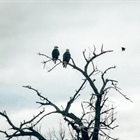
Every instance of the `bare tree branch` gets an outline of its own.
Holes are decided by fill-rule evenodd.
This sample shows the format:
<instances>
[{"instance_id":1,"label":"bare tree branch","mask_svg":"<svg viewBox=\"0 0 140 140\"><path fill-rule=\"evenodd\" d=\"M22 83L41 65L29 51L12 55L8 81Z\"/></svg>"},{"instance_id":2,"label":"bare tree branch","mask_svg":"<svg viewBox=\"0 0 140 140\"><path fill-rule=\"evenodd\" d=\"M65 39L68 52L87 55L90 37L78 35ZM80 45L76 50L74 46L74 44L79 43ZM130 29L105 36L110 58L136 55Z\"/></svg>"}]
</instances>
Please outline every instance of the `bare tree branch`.
<instances>
[{"instance_id":1,"label":"bare tree branch","mask_svg":"<svg viewBox=\"0 0 140 140\"><path fill-rule=\"evenodd\" d=\"M73 97L71 97L67 104L66 108L65 109L66 112L68 112L71 106L71 105L75 99L80 95L77 94L81 91L87 80L84 80L84 81L80 87L76 92Z\"/></svg>"},{"instance_id":2,"label":"bare tree branch","mask_svg":"<svg viewBox=\"0 0 140 140\"><path fill-rule=\"evenodd\" d=\"M0 115L4 117L7 121L9 125L10 125L12 130L13 130L15 131L11 134L9 134L5 131L0 131L0 132L5 134L8 139L9 140L13 138L13 137L26 136L33 136L39 139L40 140L46 140L42 135L35 130L34 131L34 126L36 125L32 125L33 121L39 117L44 111L44 110L40 112L30 120L29 121L25 121L19 125L21 126L19 127L15 126L7 115L5 111L3 112L4 113L0 112Z\"/></svg>"},{"instance_id":3,"label":"bare tree branch","mask_svg":"<svg viewBox=\"0 0 140 140\"><path fill-rule=\"evenodd\" d=\"M85 53L86 53L86 48L83 52L83 56L86 62L88 62L88 58L87 60Z\"/></svg>"},{"instance_id":4,"label":"bare tree branch","mask_svg":"<svg viewBox=\"0 0 140 140\"><path fill-rule=\"evenodd\" d=\"M39 52L38 55L46 57L46 58L50 60L45 61L41 62L44 64L43 68L47 67L46 66L46 63L50 62L48 61L53 61L53 60L50 56L43 54ZM56 65L51 68L49 68L48 72L50 72L51 71L61 63L62 63L61 59L58 59L59 63L55 64Z\"/></svg>"},{"instance_id":5,"label":"bare tree branch","mask_svg":"<svg viewBox=\"0 0 140 140\"><path fill-rule=\"evenodd\" d=\"M32 90L35 91L42 101L45 101L45 103L40 102L36 102L42 105L48 105L52 106L58 111L60 111L60 109L53 103L47 98L46 98L43 96L41 94L38 90L35 89L30 86L22 86L24 87Z\"/></svg>"},{"instance_id":6,"label":"bare tree branch","mask_svg":"<svg viewBox=\"0 0 140 140\"><path fill-rule=\"evenodd\" d=\"M55 66L48 70L48 72L52 71L54 68L58 66L61 62L60 62L55 65Z\"/></svg>"}]
</instances>

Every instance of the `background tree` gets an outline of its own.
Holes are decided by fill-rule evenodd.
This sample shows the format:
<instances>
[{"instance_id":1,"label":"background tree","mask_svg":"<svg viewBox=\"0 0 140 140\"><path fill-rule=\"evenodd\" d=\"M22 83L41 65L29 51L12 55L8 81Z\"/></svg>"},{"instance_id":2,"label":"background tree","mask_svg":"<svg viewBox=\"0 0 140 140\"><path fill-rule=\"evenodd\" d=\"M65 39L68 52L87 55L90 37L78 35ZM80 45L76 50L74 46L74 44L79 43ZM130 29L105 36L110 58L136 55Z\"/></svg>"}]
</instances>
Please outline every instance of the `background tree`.
<instances>
[{"instance_id":1,"label":"background tree","mask_svg":"<svg viewBox=\"0 0 140 140\"><path fill-rule=\"evenodd\" d=\"M116 140L116 138L111 137L108 133L108 131L112 130L117 127L119 126L117 125L113 126L114 121L116 120L115 114L115 108L112 104L111 107L108 102L108 95L109 91L113 89L123 96L128 100L131 101L126 95L122 94L120 90L117 86L118 81L110 78L106 78L106 74L110 70L116 68L116 66L112 66L107 68L103 71L102 71L95 66L95 59L96 59L107 53L114 52L111 50L104 51L103 48L103 44L99 53L96 53L96 50L95 45L93 50L90 50L90 53L87 57L86 53L86 49L84 52L83 50L83 56L85 60L84 68L80 68L71 57L71 63L68 63L68 66L72 67L72 68L80 73L83 77L82 83L76 91L70 98L67 102L66 106L62 108L60 108L54 103L49 99L44 96L36 89L28 85L29 86L22 86L35 92L39 98L41 100L36 102L37 103L41 105L41 107L47 106L51 106L54 110L51 112L47 112L47 114L44 108L43 109L43 110L33 117L31 120L27 121L23 121L18 127L14 125L5 111L4 112L0 112L0 115L4 117L6 119L10 126L13 131L9 135L8 131L5 131L1 130L0 132L5 134L8 140L9 140L15 137L23 136L27 136L31 137L32 136L37 138L40 140L46 140L46 139L37 129L36 131L36 126L44 119L49 115L54 114L54 113L61 114L63 118L71 128L75 131L75 135L74 138L78 140L94 140L111 139ZM86 87L86 83L88 83L90 88L91 88L92 92L87 95L89 97L87 101L82 101L81 104L82 113L81 116L78 116L70 110L73 103L76 102L77 98L80 98L81 94L81 90ZM44 67L45 67L48 62L54 60L49 56L45 54L39 53L37 54L44 57L48 60L43 61ZM49 72L55 69L58 65L63 63L61 59L57 59L58 63L56 63L50 70L49 68ZM98 87L97 88L96 81L100 80L102 84ZM65 139L64 131L61 136L61 139Z\"/></svg>"}]
</instances>

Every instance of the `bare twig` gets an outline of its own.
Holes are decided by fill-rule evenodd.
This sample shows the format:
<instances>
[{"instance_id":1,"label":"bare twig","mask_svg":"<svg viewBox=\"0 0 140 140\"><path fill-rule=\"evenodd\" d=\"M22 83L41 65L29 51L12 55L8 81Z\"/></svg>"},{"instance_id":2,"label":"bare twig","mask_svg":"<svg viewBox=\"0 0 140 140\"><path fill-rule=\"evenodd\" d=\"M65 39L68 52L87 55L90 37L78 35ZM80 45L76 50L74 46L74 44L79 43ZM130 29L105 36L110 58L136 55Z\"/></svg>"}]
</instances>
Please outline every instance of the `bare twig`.
<instances>
[{"instance_id":1,"label":"bare twig","mask_svg":"<svg viewBox=\"0 0 140 140\"><path fill-rule=\"evenodd\" d=\"M15 126L7 115L5 111L3 112L4 113L0 112L0 115L4 117L7 121L9 125L10 125L12 130L14 130L14 132L9 134L5 131L0 131L1 133L5 134L8 139L9 140L14 137L25 136L29 136L29 137L33 136L39 139L40 140L46 140L42 135L35 130L34 131L34 126L36 125L32 125L33 121L39 117L44 111L42 111L35 116L34 115L33 119L30 120L26 122L25 120L24 122L20 124L20 127Z\"/></svg>"},{"instance_id":2,"label":"bare twig","mask_svg":"<svg viewBox=\"0 0 140 140\"><path fill-rule=\"evenodd\" d=\"M55 66L48 70L48 72L52 71L55 67L59 65L61 62L60 62L55 65Z\"/></svg>"},{"instance_id":3,"label":"bare twig","mask_svg":"<svg viewBox=\"0 0 140 140\"><path fill-rule=\"evenodd\" d=\"M42 101L46 101L44 102L36 102L42 105L48 105L52 106L58 111L60 111L60 109L53 103L47 98L41 95L41 93L37 90L33 88L30 86L22 86L24 87L32 90L35 91Z\"/></svg>"},{"instance_id":4,"label":"bare twig","mask_svg":"<svg viewBox=\"0 0 140 140\"><path fill-rule=\"evenodd\" d=\"M47 62L48 64L49 61L53 61L53 59L49 56L45 54L39 52L38 55L46 57L46 58L50 60L45 61L41 62L45 65L42 67L45 68ZM51 68L49 68L48 72L50 72L51 71L61 63L62 63L61 59L58 59L59 63L55 64L56 65Z\"/></svg>"},{"instance_id":5,"label":"bare twig","mask_svg":"<svg viewBox=\"0 0 140 140\"><path fill-rule=\"evenodd\" d=\"M74 101L79 95L78 94L82 89L85 84L87 80L85 79L81 86L80 87L76 92L73 97L71 97L67 104L66 108L65 109L66 112L68 112L71 106L71 105Z\"/></svg>"},{"instance_id":6,"label":"bare twig","mask_svg":"<svg viewBox=\"0 0 140 140\"><path fill-rule=\"evenodd\" d=\"M37 54L45 57L50 59L51 60L53 59L47 55L43 54L39 52L38 54L37 52Z\"/></svg>"},{"instance_id":7,"label":"bare twig","mask_svg":"<svg viewBox=\"0 0 140 140\"><path fill-rule=\"evenodd\" d=\"M83 56L86 62L88 61L85 54L86 52L86 48L83 52Z\"/></svg>"},{"instance_id":8,"label":"bare twig","mask_svg":"<svg viewBox=\"0 0 140 140\"><path fill-rule=\"evenodd\" d=\"M112 66L114 67L110 67L105 70L102 74L101 76L103 83L105 83L105 79L104 76L107 72L108 70L116 68L116 66Z\"/></svg>"},{"instance_id":9,"label":"bare twig","mask_svg":"<svg viewBox=\"0 0 140 140\"><path fill-rule=\"evenodd\" d=\"M133 101L121 92L119 89L115 88L115 90L119 92L123 97L133 103Z\"/></svg>"}]
</instances>

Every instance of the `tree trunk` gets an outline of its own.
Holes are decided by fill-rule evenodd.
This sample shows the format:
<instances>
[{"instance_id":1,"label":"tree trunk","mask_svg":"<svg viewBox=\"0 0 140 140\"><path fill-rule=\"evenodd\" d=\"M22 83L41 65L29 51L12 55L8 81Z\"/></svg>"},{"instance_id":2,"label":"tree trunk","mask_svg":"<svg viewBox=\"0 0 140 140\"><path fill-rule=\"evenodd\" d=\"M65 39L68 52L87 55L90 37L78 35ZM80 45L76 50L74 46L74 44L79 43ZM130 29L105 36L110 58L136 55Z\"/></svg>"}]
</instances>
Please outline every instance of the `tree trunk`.
<instances>
[{"instance_id":1,"label":"tree trunk","mask_svg":"<svg viewBox=\"0 0 140 140\"><path fill-rule=\"evenodd\" d=\"M89 129L85 128L81 130L82 136L82 140L89 140L88 131L88 130Z\"/></svg>"},{"instance_id":2,"label":"tree trunk","mask_svg":"<svg viewBox=\"0 0 140 140\"><path fill-rule=\"evenodd\" d=\"M98 140L98 138L100 127L100 119L101 105L100 107L101 101L101 97L103 96L99 95L101 96L97 96L97 99L95 105L95 122L93 134L92 140Z\"/></svg>"}]
</instances>

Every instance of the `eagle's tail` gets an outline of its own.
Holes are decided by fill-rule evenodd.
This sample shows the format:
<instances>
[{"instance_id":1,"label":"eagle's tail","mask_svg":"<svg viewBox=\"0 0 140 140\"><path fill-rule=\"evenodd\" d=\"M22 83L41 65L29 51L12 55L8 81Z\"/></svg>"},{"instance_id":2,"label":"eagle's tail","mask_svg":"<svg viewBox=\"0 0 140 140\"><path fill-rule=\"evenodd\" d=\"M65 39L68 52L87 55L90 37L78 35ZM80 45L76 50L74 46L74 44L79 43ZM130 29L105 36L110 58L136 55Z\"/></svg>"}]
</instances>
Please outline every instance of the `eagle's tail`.
<instances>
[{"instance_id":1,"label":"eagle's tail","mask_svg":"<svg viewBox=\"0 0 140 140\"><path fill-rule=\"evenodd\" d=\"M54 60L54 64L56 64L56 60Z\"/></svg>"},{"instance_id":2,"label":"eagle's tail","mask_svg":"<svg viewBox=\"0 0 140 140\"><path fill-rule=\"evenodd\" d=\"M54 64L56 64L56 60L57 59L53 58Z\"/></svg>"},{"instance_id":3,"label":"eagle's tail","mask_svg":"<svg viewBox=\"0 0 140 140\"><path fill-rule=\"evenodd\" d=\"M67 66L67 62L64 61L63 63L63 67L66 68Z\"/></svg>"}]
</instances>

